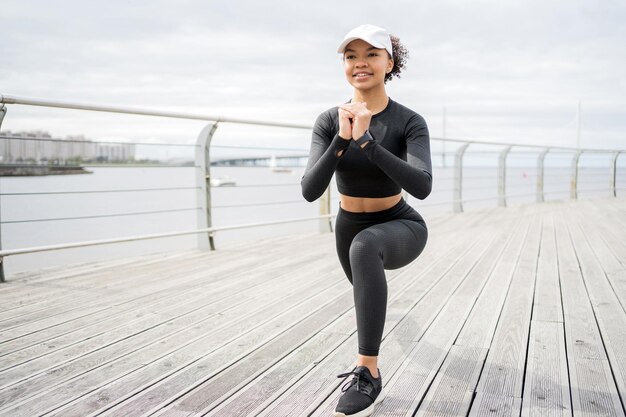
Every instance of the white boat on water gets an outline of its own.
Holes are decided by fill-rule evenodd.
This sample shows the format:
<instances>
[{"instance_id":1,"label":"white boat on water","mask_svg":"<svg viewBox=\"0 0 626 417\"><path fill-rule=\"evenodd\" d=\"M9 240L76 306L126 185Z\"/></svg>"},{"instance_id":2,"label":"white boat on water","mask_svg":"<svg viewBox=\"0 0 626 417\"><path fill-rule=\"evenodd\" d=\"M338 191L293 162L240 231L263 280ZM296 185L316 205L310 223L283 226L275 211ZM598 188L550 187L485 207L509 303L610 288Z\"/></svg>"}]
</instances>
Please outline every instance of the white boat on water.
<instances>
[{"instance_id":1,"label":"white boat on water","mask_svg":"<svg viewBox=\"0 0 626 417\"><path fill-rule=\"evenodd\" d=\"M210 185L213 187L231 186L235 186L236 185L236 181L230 177L228 176L221 176L223 177L211 178L210 181Z\"/></svg>"},{"instance_id":2,"label":"white boat on water","mask_svg":"<svg viewBox=\"0 0 626 417\"><path fill-rule=\"evenodd\" d=\"M278 166L277 160L276 156L272 156L270 160L270 161L269 165L272 172L276 172L291 173L292 169L288 167L284 167Z\"/></svg>"}]
</instances>

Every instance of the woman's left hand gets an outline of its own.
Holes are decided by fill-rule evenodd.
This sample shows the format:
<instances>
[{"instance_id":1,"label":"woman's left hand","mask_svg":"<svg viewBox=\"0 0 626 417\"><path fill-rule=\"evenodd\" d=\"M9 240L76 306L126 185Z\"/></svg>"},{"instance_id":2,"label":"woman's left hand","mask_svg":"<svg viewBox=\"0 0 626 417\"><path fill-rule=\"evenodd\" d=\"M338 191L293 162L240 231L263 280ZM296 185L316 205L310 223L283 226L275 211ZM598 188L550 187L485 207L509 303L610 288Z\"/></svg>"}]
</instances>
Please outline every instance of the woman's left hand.
<instances>
[{"instance_id":1,"label":"woman's left hand","mask_svg":"<svg viewBox=\"0 0 626 417\"><path fill-rule=\"evenodd\" d=\"M353 114L354 118L352 126L352 136L353 140L358 139L364 135L366 130L369 129L372 113L367 107L367 103L363 102L350 102L352 103L343 104L339 107Z\"/></svg>"}]
</instances>

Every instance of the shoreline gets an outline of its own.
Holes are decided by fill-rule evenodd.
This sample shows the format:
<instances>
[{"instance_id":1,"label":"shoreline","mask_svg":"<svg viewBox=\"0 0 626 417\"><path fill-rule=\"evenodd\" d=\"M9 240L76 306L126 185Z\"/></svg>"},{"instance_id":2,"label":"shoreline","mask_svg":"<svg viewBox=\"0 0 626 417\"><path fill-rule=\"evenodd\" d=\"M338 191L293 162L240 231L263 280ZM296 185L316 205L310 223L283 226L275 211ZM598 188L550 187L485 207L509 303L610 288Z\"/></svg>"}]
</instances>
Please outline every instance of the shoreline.
<instances>
[{"instance_id":1,"label":"shoreline","mask_svg":"<svg viewBox=\"0 0 626 417\"><path fill-rule=\"evenodd\" d=\"M92 174L92 171L87 170L81 166L56 166L52 165L8 164L0 164L0 177L11 177L34 176L61 175Z\"/></svg>"}]
</instances>

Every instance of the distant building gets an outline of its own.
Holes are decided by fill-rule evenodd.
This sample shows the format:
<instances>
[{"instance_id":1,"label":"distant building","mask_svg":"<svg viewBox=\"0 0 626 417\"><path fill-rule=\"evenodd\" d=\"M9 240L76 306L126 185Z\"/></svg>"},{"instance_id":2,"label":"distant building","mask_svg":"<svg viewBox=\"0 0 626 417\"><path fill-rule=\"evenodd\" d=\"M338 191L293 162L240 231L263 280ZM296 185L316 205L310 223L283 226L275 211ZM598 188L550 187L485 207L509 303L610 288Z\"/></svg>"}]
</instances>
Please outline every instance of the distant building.
<instances>
[{"instance_id":1,"label":"distant building","mask_svg":"<svg viewBox=\"0 0 626 417\"><path fill-rule=\"evenodd\" d=\"M38 130L36 131L22 132L0 131L0 163L45 163L52 162L62 164L71 161L93 162L97 161L106 162L135 160L135 144L125 144L94 142L82 136L68 136L64 139L53 138L48 132Z\"/></svg>"}]
</instances>

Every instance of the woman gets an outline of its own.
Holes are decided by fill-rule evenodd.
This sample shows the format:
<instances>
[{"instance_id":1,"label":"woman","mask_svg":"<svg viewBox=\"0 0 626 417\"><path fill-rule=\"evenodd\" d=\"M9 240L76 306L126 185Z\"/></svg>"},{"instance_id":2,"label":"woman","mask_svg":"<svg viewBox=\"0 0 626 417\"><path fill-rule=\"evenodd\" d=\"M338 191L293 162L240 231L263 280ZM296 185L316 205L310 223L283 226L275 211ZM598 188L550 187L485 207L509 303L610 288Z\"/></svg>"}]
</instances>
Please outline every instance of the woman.
<instances>
[{"instance_id":1,"label":"woman","mask_svg":"<svg viewBox=\"0 0 626 417\"><path fill-rule=\"evenodd\" d=\"M429 135L426 123L420 115L389 98L384 84L403 70L407 52L396 37L389 35L385 29L371 25L361 25L348 32L338 49L343 55L343 66L346 78L353 88L353 97L349 102L332 108L320 114L315 123L308 162L301 182L303 197L310 202L322 196L335 172L340 199L340 205L335 227L336 245L339 260L353 288L358 338L357 366L350 372L338 375L342 377L353 375L352 380L342 388L343 393L335 410L335 416L370 416L376 404L383 400L382 379L378 367L378 355L385 321L387 302L387 285L384 270L400 268L412 262L424 249L427 239L427 228L422 216L404 201L401 194L401 188L420 200L430 195L432 183Z\"/></svg>"}]
</instances>

